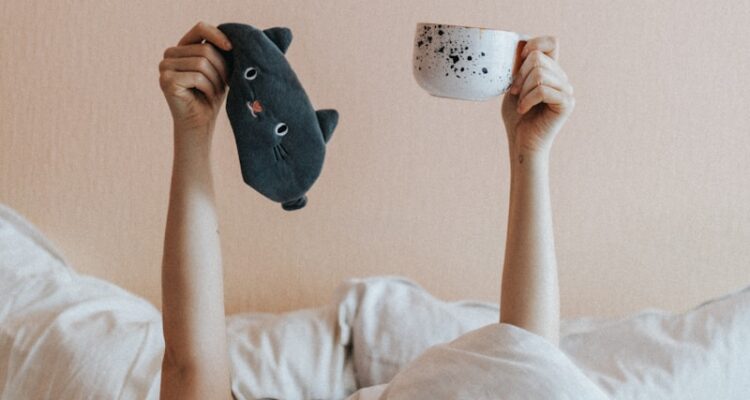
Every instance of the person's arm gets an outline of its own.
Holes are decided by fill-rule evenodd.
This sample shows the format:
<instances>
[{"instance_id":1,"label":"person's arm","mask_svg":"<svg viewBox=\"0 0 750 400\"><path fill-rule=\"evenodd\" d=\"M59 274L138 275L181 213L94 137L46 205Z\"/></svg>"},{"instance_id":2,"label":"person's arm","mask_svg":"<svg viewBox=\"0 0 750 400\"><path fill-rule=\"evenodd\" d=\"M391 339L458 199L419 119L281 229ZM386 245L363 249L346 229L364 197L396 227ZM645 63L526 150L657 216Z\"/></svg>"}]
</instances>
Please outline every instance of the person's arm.
<instances>
[{"instance_id":1,"label":"person's arm","mask_svg":"<svg viewBox=\"0 0 750 400\"><path fill-rule=\"evenodd\" d=\"M167 49L160 65L160 84L170 108L174 124L174 153L169 206L165 233L162 269L162 289L165 353L162 365L161 399L231 399L230 378L226 339L222 264L210 158L211 142L216 117L223 101L226 78L222 56L208 43L201 43L203 38L227 50L228 39L216 28L201 22L184 36L177 46Z\"/></svg>"},{"instance_id":2,"label":"person's arm","mask_svg":"<svg viewBox=\"0 0 750 400\"><path fill-rule=\"evenodd\" d=\"M549 155L553 140L574 107L573 91L564 72L556 61L558 51L557 40L551 37L541 37L529 40L522 53L523 61L516 79L503 103L503 116L508 135L511 177L508 225L502 283L500 322L515 325L546 338L555 344L559 343L559 320L560 308L557 267L555 254L549 184Z\"/></svg>"}]
</instances>

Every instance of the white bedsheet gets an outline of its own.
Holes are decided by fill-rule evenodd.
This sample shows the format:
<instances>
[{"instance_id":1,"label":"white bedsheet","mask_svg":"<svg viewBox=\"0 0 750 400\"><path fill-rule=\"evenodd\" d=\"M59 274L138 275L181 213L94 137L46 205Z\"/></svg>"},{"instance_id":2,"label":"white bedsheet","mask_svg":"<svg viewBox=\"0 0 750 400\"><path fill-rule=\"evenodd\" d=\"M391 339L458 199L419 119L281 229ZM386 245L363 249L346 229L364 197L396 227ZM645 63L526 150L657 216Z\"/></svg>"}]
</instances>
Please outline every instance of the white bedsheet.
<instances>
[{"instance_id":1,"label":"white bedsheet","mask_svg":"<svg viewBox=\"0 0 750 400\"><path fill-rule=\"evenodd\" d=\"M386 398L482 398L476 393L462 394L460 383L471 382L471 387L493 388L486 398L552 398L543 389L580 390L576 398L600 398L601 394L617 399L750 399L750 288L715 299L685 313L675 314L651 310L613 321L583 319L563 322L560 351L544 344L544 340L520 329L496 324L499 309L493 304L477 302L441 302L413 282L392 276L344 281L329 306L279 315L261 314L238 314L227 318L233 390L239 400L266 397L289 399L344 399L360 388L371 385L350 398L361 400L379 398L393 379ZM0 399L157 399L163 343L160 313L147 301L106 281L76 273L45 238L18 214L0 204ZM459 360L475 360L456 369ZM472 331L451 345L444 344ZM488 343L503 343L498 346L482 347ZM435 376L440 385L428 384ZM519 365L523 366L524 375L517 374Z\"/></svg>"},{"instance_id":2,"label":"white bedsheet","mask_svg":"<svg viewBox=\"0 0 750 400\"><path fill-rule=\"evenodd\" d=\"M50 243L21 218L0 204L0 399L91 399L120 398L125 399L158 398L158 382L163 343L159 312L149 302L105 281L77 274L65 265L63 259Z\"/></svg>"}]
</instances>

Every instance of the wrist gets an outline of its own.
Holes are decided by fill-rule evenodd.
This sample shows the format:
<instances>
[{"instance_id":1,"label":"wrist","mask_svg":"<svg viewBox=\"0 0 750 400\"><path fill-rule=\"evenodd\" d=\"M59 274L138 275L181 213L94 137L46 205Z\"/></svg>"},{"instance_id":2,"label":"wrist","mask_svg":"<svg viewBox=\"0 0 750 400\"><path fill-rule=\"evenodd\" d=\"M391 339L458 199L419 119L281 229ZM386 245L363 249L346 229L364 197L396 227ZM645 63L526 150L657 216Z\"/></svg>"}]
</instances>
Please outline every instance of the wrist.
<instances>
[{"instance_id":1,"label":"wrist","mask_svg":"<svg viewBox=\"0 0 750 400\"><path fill-rule=\"evenodd\" d=\"M549 151L528 151L519 150L510 152L510 163L512 171L521 170L547 170L549 165Z\"/></svg>"},{"instance_id":2,"label":"wrist","mask_svg":"<svg viewBox=\"0 0 750 400\"><path fill-rule=\"evenodd\" d=\"M175 154L182 153L186 153L198 156L198 155L207 156L210 152L213 133L213 127L191 128L182 128L175 124L173 132L174 146Z\"/></svg>"},{"instance_id":3,"label":"wrist","mask_svg":"<svg viewBox=\"0 0 750 400\"><path fill-rule=\"evenodd\" d=\"M210 132L180 131L176 128L174 133L174 143L173 174L184 178L189 177L202 176L207 173L210 174L211 164L210 157L211 147Z\"/></svg>"}]
</instances>

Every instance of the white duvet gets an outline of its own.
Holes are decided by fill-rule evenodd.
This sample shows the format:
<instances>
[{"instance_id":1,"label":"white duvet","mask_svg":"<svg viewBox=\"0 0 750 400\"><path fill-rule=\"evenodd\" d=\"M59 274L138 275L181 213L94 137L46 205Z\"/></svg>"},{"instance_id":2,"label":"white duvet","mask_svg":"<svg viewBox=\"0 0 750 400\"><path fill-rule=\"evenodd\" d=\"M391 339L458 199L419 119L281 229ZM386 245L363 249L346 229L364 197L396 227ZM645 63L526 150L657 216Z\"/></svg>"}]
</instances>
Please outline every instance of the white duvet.
<instances>
[{"instance_id":1,"label":"white duvet","mask_svg":"<svg viewBox=\"0 0 750 400\"><path fill-rule=\"evenodd\" d=\"M750 399L750 288L709 301L683 314L648 311L617 320L603 321L578 320L564 322L559 349L537 336L511 325L499 324L497 305L477 302L442 302L413 283L396 277L353 279L340 285L330 306L284 314L243 314L227 317L233 393L240 399L269 398L290 399L629 399ZM0 204L0 399L158 399L161 360L164 348L160 314L149 302L105 281L76 273L37 230L12 210Z\"/></svg>"},{"instance_id":2,"label":"white duvet","mask_svg":"<svg viewBox=\"0 0 750 400\"><path fill-rule=\"evenodd\" d=\"M383 399L394 400L433 399L561 399L606 400L608 396L591 381L554 345L542 338L514 326L505 324L492 324L463 335L452 342L431 347L400 371L389 384L353 396L351 400Z\"/></svg>"}]
</instances>

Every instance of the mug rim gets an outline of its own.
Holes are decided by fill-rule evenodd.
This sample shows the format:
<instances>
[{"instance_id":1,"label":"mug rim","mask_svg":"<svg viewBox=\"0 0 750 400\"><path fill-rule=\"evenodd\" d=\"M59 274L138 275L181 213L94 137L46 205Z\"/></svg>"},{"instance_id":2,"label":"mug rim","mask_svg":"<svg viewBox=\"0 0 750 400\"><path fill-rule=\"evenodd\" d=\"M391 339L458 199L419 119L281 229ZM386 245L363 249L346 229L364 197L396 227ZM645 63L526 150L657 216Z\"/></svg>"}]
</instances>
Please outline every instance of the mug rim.
<instances>
[{"instance_id":1,"label":"mug rim","mask_svg":"<svg viewBox=\"0 0 750 400\"><path fill-rule=\"evenodd\" d=\"M418 22L416 27L427 25L439 25L443 26L447 28L452 28L475 29L505 33L509 33L521 36L526 36L518 32L499 29L482 27L463 25L448 24L436 22Z\"/></svg>"}]
</instances>

